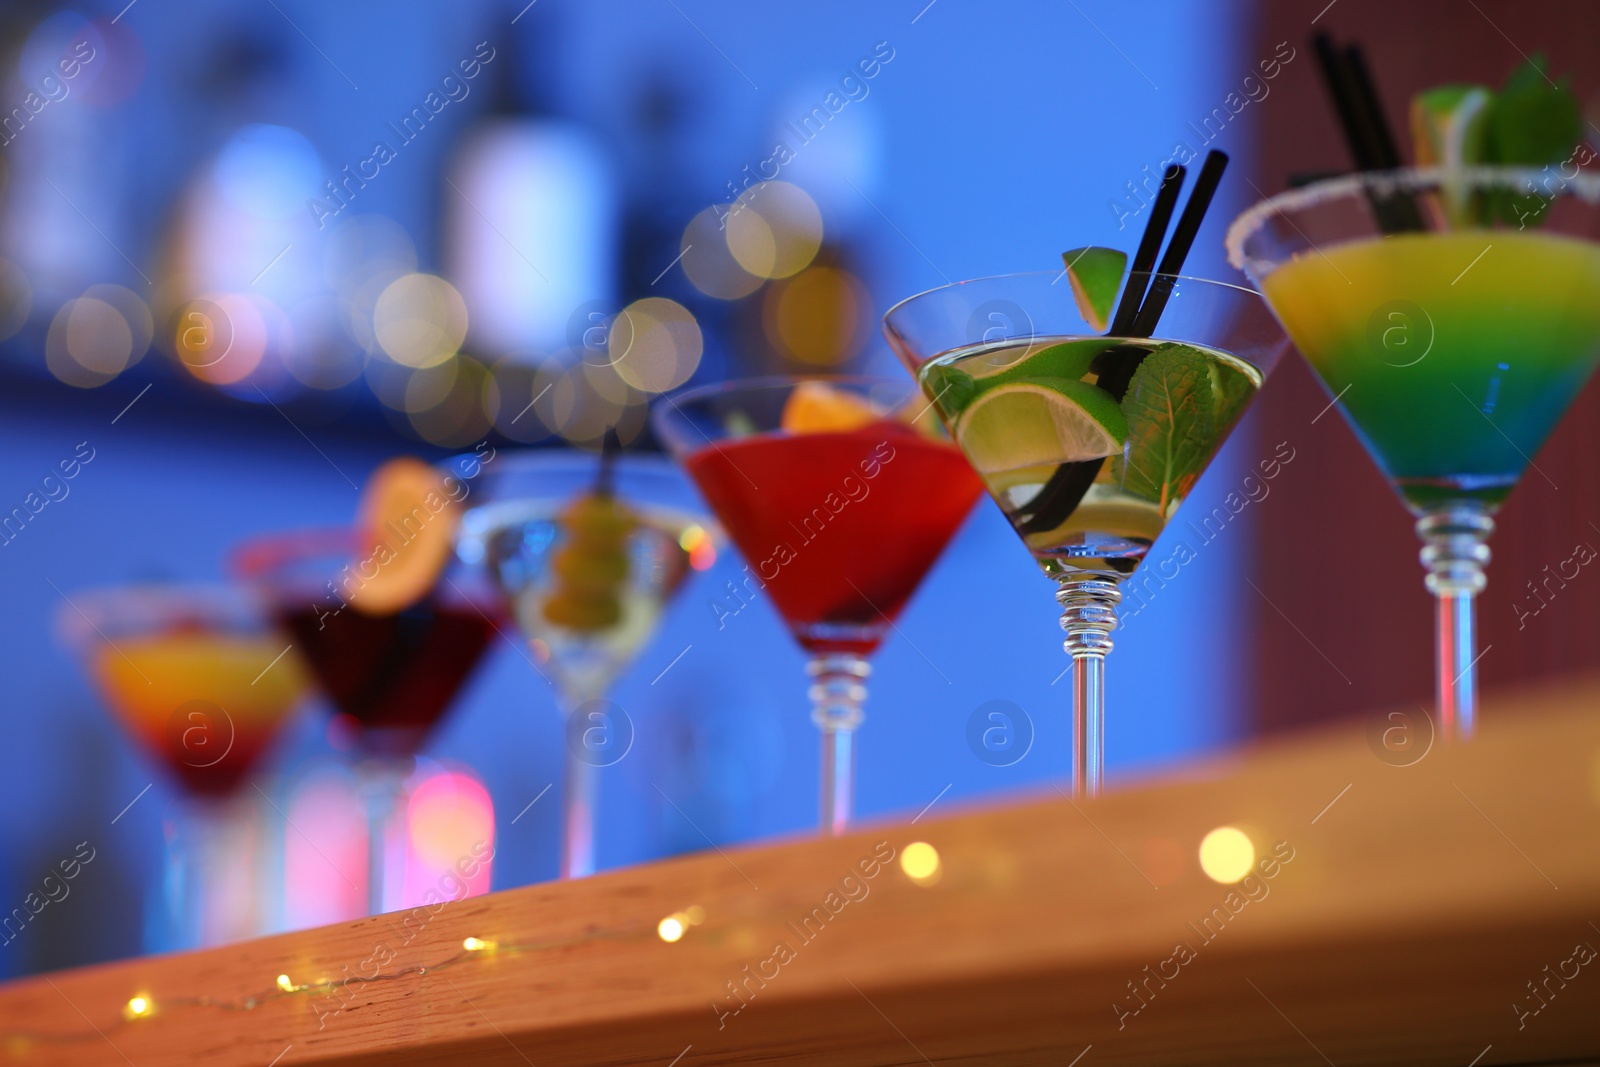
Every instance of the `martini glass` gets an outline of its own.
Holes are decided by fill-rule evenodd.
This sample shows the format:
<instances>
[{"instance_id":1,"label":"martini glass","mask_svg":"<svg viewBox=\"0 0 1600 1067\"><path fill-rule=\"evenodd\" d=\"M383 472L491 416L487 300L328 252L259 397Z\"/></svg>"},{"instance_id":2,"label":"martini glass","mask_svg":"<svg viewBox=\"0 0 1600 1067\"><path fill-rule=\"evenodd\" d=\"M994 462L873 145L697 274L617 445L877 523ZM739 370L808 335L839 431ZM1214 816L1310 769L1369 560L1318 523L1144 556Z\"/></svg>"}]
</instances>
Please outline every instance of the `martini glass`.
<instances>
[{"instance_id":1,"label":"martini glass","mask_svg":"<svg viewBox=\"0 0 1600 1067\"><path fill-rule=\"evenodd\" d=\"M404 784L414 768L416 755L476 667L495 634L500 611L496 594L462 567L446 570L425 597L398 611L372 614L347 601L352 585L350 563L360 555L361 537L353 528L311 528L258 537L236 547L232 563L240 578L255 585L352 737L358 754L356 769L368 812L368 913L379 914L397 907L405 860Z\"/></svg>"},{"instance_id":2,"label":"martini glass","mask_svg":"<svg viewBox=\"0 0 1600 1067\"><path fill-rule=\"evenodd\" d=\"M885 333L1045 575L1055 581L1074 678L1074 794L1096 796L1103 776L1104 660L1111 648L1121 583L1137 569L1236 424L1284 347L1283 336L1256 292L1241 287L1178 275L1133 275L1132 282L1162 309L1155 338L1106 335L1085 319L1059 271L978 279L942 287L902 301L884 316Z\"/></svg>"},{"instance_id":3,"label":"martini glass","mask_svg":"<svg viewBox=\"0 0 1600 1067\"><path fill-rule=\"evenodd\" d=\"M820 819L822 831L837 836L848 828L853 798L853 736L864 717L869 655L878 647L898 614L971 509L982 488L950 442L932 438L891 414L917 395L904 380L812 377L757 378L692 389L657 404L651 416L658 434L688 470L747 561L744 586L752 594L765 591L810 659L812 717L822 734ZM791 402L818 383L856 398L868 421L856 426L803 433L785 429Z\"/></svg>"},{"instance_id":4,"label":"martini glass","mask_svg":"<svg viewBox=\"0 0 1600 1067\"><path fill-rule=\"evenodd\" d=\"M1564 179L1551 170L1421 168L1329 179L1261 202L1234 221L1227 238L1230 261L1250 276L1416 521L1427 588L1436 598L1436 699L1443 738L1471 737L1477 712L1474 599L1483 589L1494 515L1600 360L1600 180L1587 176ZM1380 209L1399 200L1416 204L1426 229L1384 233Z\"/></svg>"},{"instance_id":5,"label":"martini glass","mask_svg":"<svg viewBox=\"0 0 1600 1067\"><path fill-rule=\"evenodd\" d=\"M274 628L248 590L218 585L133 585L76 592L57 617L62 640L80 656L103 699L123 725L178 784L185 794L166 824L166 858L163 872L164 924L176 941L172 948L193 948L256 935L262 926L257 889L263 880L253 868L254 811L239 790L299 701L307 685L298 660L282 655L288 642Z\"/></svg>"},{"instance_id":6,"label":"martini glass","mask_svg":"<svg viewBox=\"0 0 1600 1067\"><path fill-rule=\"evenodd\" d=\"M592 453L553 449L501 455L468 480L473 500L482 501L463 516L456 550L465 562L481 567L505 595L526 638L529 665L555 687L566 722L563 833L560 868L562 878L586 877L595 871L594 828L601 770L624 757L632 743L631 719L604 698L611 685L652 638L669 603L693 572L712 565L716 552L704 510L691 486L667 461L654 457L613 456L602 473L601 459Z\"/></svg>"}]
</instances>

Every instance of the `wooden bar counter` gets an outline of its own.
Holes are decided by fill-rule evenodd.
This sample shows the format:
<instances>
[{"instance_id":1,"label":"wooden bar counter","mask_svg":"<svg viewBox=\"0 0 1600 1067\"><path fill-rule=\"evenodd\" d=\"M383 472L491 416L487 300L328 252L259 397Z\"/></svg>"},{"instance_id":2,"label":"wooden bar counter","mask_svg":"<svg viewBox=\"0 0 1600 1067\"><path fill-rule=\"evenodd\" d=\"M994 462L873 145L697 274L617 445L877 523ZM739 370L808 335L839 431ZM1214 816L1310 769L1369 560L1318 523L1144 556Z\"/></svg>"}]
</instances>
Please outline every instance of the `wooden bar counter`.
<instances>
[{"instance_id":1,"label":"wooden bar counter","mask_svg":"<svg viewBox=\"0 0 1600 1067\"><path fill-rule=\"evenodd\" d=\"M1600 1063L1600 684L1591 680L1487 699L1481 736L1470 745L1429 747L1415 706L1309 737L1260 746L1076 805L1057 792L962 812L942 803L916 821L872 825L839 840L804 839L704 853L565 884L547 884L182 956L138 959L0 985L0 1063L236 1067L380 1064L446 1065L977 1064L1471 1064ZM1251 865L1237 885L1213 880L1200 865L1201 841L1225 826L1207 866Z\"/></svg>"}]
</instances>

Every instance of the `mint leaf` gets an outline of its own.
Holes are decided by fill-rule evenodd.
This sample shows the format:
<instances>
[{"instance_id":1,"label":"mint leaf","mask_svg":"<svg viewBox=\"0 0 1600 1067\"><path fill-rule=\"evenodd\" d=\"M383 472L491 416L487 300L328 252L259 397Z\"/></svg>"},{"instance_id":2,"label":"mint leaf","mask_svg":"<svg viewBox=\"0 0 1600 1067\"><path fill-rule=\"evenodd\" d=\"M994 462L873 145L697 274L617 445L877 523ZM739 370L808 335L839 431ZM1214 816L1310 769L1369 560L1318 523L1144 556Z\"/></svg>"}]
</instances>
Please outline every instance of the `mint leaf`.
<instances>
[{"instance_id":1,"label":"mint leaf","mask_svg":"<svg viewBox=\"0 0 1600 1067\"><path fill-rule=\"evenodd\" d=\"M1258 386L1247 375L1219 361L1211 361L1209 367L1213 381L1215 404L1214 427L1219 436L1230 430L1256 392Z\"/></svg>"},{"instance_id":2,"label":"mint leaf","mask_svg":"<svg viewBox=\"0 0 1600 1067\"><path fill-rule=\"evenodd\" d=\"M1164 513L1171 504L1186 495L1208 460L1217 441L1217 401L1209 359L1191 347L1176 343L1159 346L1140 362L1121 405L1128 423L1128 445L1112 471L1125 491L1159 504Z\"/></svg>"},{"instance_id":3,"label":"mint leaf","mask_svg":"<svg viewBox=\"0 0 1600 1067\"><path fill-rule=\"evenodd\" d=\"M1583 137L1581 111L1570 86L1570 76L1553 85L1547 77L1544 56L1536 54L1513 71L1495 99L1489 118L1488 153L1490 160L1501 165L1545 166L1567 160ZM1490 196L1490 212L1509 224L1524 225L1541 221L1551 202L1549 198L1535 194L1516 195L1502 190Z\"/></svg>"},{"instance_id":4,"label":"mint leaf","mask_svg":"<svg viewBox=\"0 0 1600 1067\"><path fill-rule=\"evenodd\" d=\"M1490 118L1489 140L1491 156L1496 162L1507 165L1543 165L1562 161L1569 156L1582 138L1582 120L1579 106L1570 86L1570 76L1556 84L1547 79L1543 55L1536 54L1512 72L1496 97Z\"/></svg>"}]
</instances>

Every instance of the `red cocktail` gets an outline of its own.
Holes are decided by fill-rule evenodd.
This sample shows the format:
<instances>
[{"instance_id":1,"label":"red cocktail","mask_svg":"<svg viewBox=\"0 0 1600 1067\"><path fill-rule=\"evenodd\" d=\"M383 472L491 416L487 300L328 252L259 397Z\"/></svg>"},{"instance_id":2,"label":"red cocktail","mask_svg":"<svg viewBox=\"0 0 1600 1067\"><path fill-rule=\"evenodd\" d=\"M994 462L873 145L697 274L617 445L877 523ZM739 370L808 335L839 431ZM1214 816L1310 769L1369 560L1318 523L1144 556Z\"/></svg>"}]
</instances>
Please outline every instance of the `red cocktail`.
<instances>
[{"instance_id":1,"label":"red cocktail","mask_svg":"<svg viewBox=\"0 0 1600 1067\"><path fill-rule=\"evenodd\" d=\"M862 720L870 655L969 511L983 486L958 450L943 436L921 398L903 382L871 379L772 378L707 387L670 397L654 410L655 427L689 472L748 564L744 591L767 594L808 653L814 720L823 733L821 824L828 833L843 833L851 814L851 736ZM739 607L731 603L717 609L720 621Z\"/></svg>"},{"instance_id":2,"label":"red cocktail","mask_svg":"<svg viewBox=\"0 0 1600 1067\"><path fill-rule=\"evenodd\" d=\"M903 423L882 418L846 432L760 434L704 446L683 462L749 564L756 588L764 588L802 646L810 652L870 655L970 509L982 486L961 454L950 444L929 439Z\"/></svg>"}]
</instances>

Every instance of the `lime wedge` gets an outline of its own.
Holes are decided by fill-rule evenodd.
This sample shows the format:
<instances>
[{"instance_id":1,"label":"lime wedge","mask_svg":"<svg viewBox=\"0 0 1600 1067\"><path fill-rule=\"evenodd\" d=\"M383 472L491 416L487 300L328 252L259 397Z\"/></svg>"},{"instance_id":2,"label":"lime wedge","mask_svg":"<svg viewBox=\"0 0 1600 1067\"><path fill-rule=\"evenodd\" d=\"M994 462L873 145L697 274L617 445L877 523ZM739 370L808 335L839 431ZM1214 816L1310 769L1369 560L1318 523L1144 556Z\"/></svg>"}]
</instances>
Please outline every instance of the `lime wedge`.
<instances>
[{"instance_id":1,"label":"lime wedge","mask_svg":"<svg viewBox=\"0 0 1600 1067\"><path fill-rule=\"evenodd\" d=\"M1016 381L1031 379L1040 380L1054 379L1076 381L1087 374L1095 357L1115 343L1098 337L1058 343L1037 351L1010 365L1000 372L978 379L979 389L986 389Z\"/></svg>"},{"instance_id":2,"label":"lime wedge","mask_svg":"<svg viewBox=\"0 0 1600 1067\"><path fill-rule=\"evenodd\" d=\"M1440 165L1453 168L1481 164L1487 161L1487 137L1494 94L1486 87L1471 85L1449 85L1418 93L1411 101L1410 119L1416 161L1419 166Z\"/></svg>"},{"instance_id":3,"label":"lime wedge","mask_svg":"<svg viewBox=\"0 0 1600 1067\"><path fill-rule=\"evenodd\" d=\"M1115 249L1090 246L1063 253L1063 260L1079 312L1095 331L1106 330L1127 262L1127 254Z\"/></svg>"},{"instance_id":4,"label":"lime wedge","mask_svg":"<svg viewBox=\"0 0 1600 1067\"><path fill-rule=\"evenodd\" d=\"M956 440L973 467L984 475L1044 464L1056 464L1107 457L1120 453L1127 436L1127 423L1117 402L1099 387L1075 380L1048 381L1025 379L990 388L971 401L955 427Z\"/></svg>"},{"instance_id":5,"label":"lime wedge","mask_svg":"<svg viewBox=\"0 0 1600 1067\"><path fill-rule=\"evenodd\" d=\"M1450 168L1478 165L1488 162L1490 122L1496 97L1492 91L1481 86L1449 85L1418 93L1411 101L1410 120L1416 161L1419 166L1438 165ZM1466 189L1447 181L1441 191L1447 216L1458 226L1474 222L1472 197Z\"/></svg>"}]
</instances>

